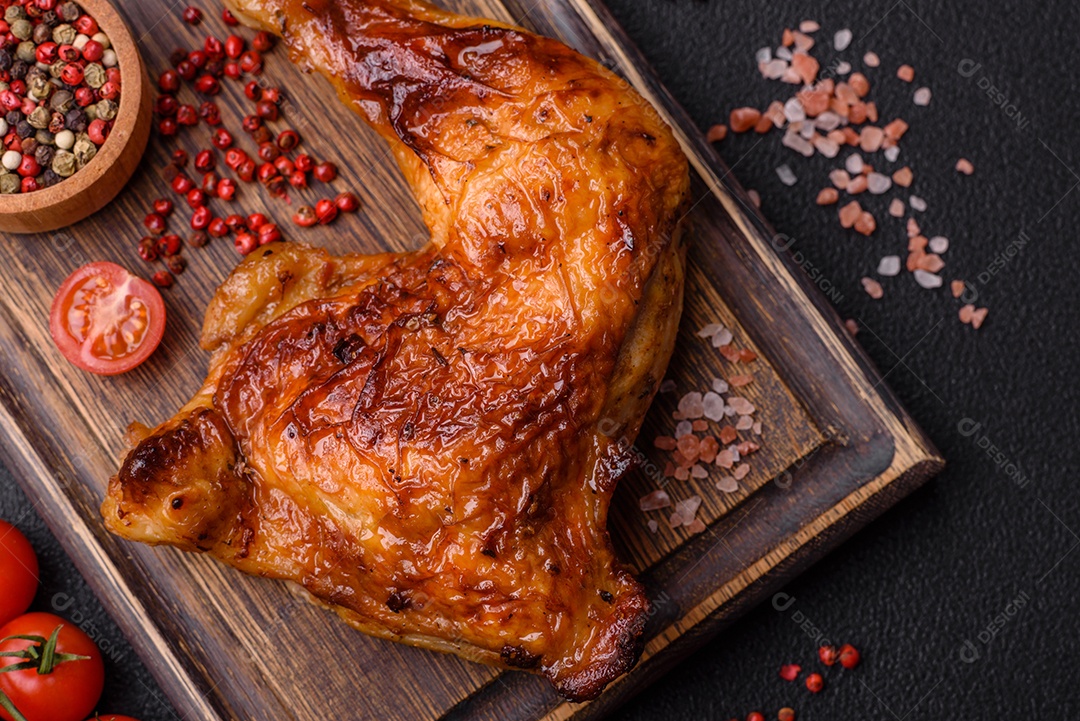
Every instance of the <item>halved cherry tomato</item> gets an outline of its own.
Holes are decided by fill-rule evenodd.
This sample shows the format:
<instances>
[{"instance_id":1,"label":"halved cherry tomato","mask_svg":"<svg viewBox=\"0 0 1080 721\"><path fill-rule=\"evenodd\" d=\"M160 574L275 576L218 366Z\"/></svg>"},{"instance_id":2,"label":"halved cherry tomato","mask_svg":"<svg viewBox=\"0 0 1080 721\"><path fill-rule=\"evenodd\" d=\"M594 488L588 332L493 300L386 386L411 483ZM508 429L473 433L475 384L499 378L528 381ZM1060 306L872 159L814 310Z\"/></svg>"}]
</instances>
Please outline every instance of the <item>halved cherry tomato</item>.
<instances>
[{"instance_id":1,"label":"halved cherry tomato","mask_svg":"<svg viewBox=\"0 0 1080 721\"><path fill-rule=\"evenodd\" d=\"M17 656L0 656L0 689L27 721L82 721L92 712L104 688L104 666L100 652L93 640L73 624L55 615L44 613L30 613L19 617L0 628L0 647L1 652L18 652L36 646L33 663ZM56 631L55 652L50 660L45 652L48 640ZM4 672L4 667L28 662L36 667ZM41 637L42 641L8 638L16 635ZM11 721L13 717L0 708L0 718Z\"/></svg>"},{"instance_id":2,"label":"halved cherry tomato","mask_svg":"<svg viewBox=\"0 0 1080 721\"><path fill-rule=\"evenodd\" d=\"M159 292L149 283L128 273L124 268L110 262L95 262L79 268L64 281L53 300L50 316L50 332L58 348L67 359L81 369L101 375L112 375L126 372L146 360L160 343L165 327L165 307Z\"/></svg>"},{"instance_id":3,"label":"halved cherry tomato","mask_svg":"<svg viewBox=\"0 0 1080 721\"><path fill-rule=\"evenodd\" d=\"M25 612L30 605L36 592L38 584L38 562L32 546L23 534L11 524L0 520L0 590L0 626L7 623Z\"/></svg>"}]
</instances>

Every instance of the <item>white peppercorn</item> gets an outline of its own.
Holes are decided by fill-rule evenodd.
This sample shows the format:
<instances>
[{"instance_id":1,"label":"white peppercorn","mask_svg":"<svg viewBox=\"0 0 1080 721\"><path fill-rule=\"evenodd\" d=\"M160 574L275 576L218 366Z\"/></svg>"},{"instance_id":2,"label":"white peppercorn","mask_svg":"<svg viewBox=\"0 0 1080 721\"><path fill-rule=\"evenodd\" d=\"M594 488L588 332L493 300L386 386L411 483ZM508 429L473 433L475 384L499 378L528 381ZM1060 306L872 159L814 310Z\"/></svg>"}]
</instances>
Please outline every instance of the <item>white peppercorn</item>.
<instances>
[{"instance_id":1,"label":"white peppercorn","mask_svg":"<svg viewBox=\"0 0 1080 721\"><path fill-rule=\"evenodd\" d=\"M55 135L55 142L58 148L65 150L70 150L74 147L76 136L71 130L62 130Z\"/></svg>"}]
</instances>

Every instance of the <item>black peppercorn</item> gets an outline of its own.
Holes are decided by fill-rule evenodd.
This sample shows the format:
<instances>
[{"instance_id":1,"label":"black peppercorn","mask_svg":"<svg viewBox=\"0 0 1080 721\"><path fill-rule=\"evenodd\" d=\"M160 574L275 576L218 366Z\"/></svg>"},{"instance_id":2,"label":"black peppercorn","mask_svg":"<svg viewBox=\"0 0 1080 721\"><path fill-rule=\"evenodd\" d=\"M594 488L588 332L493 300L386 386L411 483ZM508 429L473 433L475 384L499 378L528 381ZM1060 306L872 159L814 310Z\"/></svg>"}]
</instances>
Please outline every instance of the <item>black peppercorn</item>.
<instances>
[{"instance_id":1,"label":"black peppercorn","mask_svg":"<svg viewBox=\"0 0 1080 721\"><path fill-rule=\"evenodd\" d=\"M17 80L24 80L30 66L24 60L15 60L12 65L10 71L12 79Z\"/></svg>"},{"instance_id":2,"label":"black peppercorn","mask_svg":"<svg viewBox=\"0 0 1080 721\"><path fill-rule=\"evenodd\" d=\"M204 247L209 241L210 237L205 231L195 230L188 240L188 245L195 247Z\"/></svg>"},{"instance_id":3,"label":"black peppercorn","mask_svg":"<svg viewBox=\"0 0 1080 721\"><path fill-rule=\"evenodd\" d=\"M64 22L71 23L76 21L82 13L82 11L78 4L74 2L64 2L56 9L59 16Z\"/></svg>"},{"instance_id":4,"label":"black peppercorn","mask_svg":"<svg viewBox=\"0 0 1080 721\"><path fill-rule=\"evenodd\" d=\"M27 121L23 119L16 125L16 132L20 138L28 138L32 136L36 133L36 129Z\"/></svg>"},{"instance_id":5,"label":"black peppercorn","mask_svg":"<svg viewBox=\"0 0 1080 721\"><path fill-rule=\"evenodd\" d=\"M81 108L74 108L66 113L65 120L66 129L70 130L76 133L80 133L85 132L88 126L88 122L86 114Z\"/></svg>"},{"instance_id":6,"label":"black peppercorn","mask_svg":"<svg viewBox=\"0 0 1080 721\"><path fill-rule=\"evenodd\" d=\"M74 96L72 92L63 89L55 92L50 99L49 104L51 109L57 112L65 113L72 109L74 102Z\"/></svg>"},{"instance_id":7,"label":"black peppercorn","mask_svg":"<svg viewBox=\"0 0 1080 721\"><path fill-rule=\"evenodd\" d=\"M33 31L32 38L35 44L38 45L51 41L52 32L50 27L43 23L36 25Z\"/></svg>"},{"instance_id":8,"label":"black peppercorn","mask_svg":"<svg viewBox=\"0 0 1080 721\"><path fill-rule=\"evenodd\" d=\"M39 165L46 168L51 167L52 161L55 155L55 148L45 145L40 145L35 152L35 158ZM25 150L25 143L24 145L24 152Z\"/></svg>"},{"instance_id":9,"label":"black peppercorn","mask_svg":"<svg viewBox=\"0 0 1080 721\"><path fill-rule=\"evenodd\" d=\"M14 60L10 50L4 49L0 51L0 69L5 71L11 69Z\"/></svg>"},{"instance_id":10,"label":"black peppercorn","mask_svg":"<svg viewBox=\"0 0 1080 721\"><path fill-rule=\"evenodd\" d=\"M23 117L21 112L18 110L13 110L8 112L5 116L5 121L8 123L9 127L13 127L17 126L20 121Z\"/></svg>"},{"instance_id":11,"label":"black peppercorn","mask_svg":"<svg viewBox=\"0 0 1080 721\"><path fill-rule=\"evenodd\" d=\"M26 138L21 145L23 154L34 154L40 145L35 138Z\"/></svg>"}]
</instances>

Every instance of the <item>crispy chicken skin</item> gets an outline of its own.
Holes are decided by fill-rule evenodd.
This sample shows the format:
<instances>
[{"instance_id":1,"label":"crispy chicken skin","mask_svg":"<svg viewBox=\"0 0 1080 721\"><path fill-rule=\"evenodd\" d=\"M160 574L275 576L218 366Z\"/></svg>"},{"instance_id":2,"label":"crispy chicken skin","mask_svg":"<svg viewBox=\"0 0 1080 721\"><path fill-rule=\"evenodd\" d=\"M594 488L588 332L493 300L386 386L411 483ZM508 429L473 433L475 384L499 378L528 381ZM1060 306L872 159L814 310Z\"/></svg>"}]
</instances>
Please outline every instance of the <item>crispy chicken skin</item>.
<instances>
[{"instance_id":1,"label":"crispy chicken skin","mask_svg":"<svg viewBox=\"0 0 1080 721\"><path fill-rule=\"evenodd\" d=\"M175 417L152 430L133 425L133 448L112 480L102 510L108 529L128 539L207 553L247 573L295 581L360 631L493 664L542 672L567 699L591 699L635 662L649 606L640 584L617 563L605 525L612 491L633 460L630 446L670 358L682 305L683 253L680 232L688 185L687 160L655 111L619 78L561 43L496 23L454 15L413 0L233 0L237 17L283 36L294 60L321 72L336 86L342 100L386 138L414 191L433 237L426 247L406 254L337 257L300 243L266 245L244 260L220 288L207 310L201 345L213 353L205 386Z\"/></svg>"}]
</instances>

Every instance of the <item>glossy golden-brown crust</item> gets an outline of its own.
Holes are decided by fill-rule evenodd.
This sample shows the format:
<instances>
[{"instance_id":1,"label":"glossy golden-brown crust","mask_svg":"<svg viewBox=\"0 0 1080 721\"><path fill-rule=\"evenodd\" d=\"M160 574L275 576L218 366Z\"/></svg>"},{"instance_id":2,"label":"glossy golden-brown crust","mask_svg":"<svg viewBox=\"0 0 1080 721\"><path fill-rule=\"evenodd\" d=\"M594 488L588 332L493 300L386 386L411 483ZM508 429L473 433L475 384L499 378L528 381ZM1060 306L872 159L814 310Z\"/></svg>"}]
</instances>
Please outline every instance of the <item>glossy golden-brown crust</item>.
<instances>
[{"instance_id":1,"label":"glossy golden-brown crust","mask_svg":"<svg viewBox=\"0 0 1080 721\"><path fill-rule=\"evenodd\" d=\"M111 482L103 510L108 528L129 539L208 553L248 573L294 580L362 631L495 664L541 672L569 699L590 699L635 662L649 606L639 583L617 564L605 527L615 483L632 463L631 445L670 356L681 307L683 275L679 222L688 186L687 164L675 140L650 106L613 74L556 41L405 0L235 0L237 16L283 35L294 59L322 72L350 105L390 142L432 230L432 243L410 254L336 257L298 243L268 245L243 261L219 290L208 309L201 342L213 355L206 385L176 417L143 435Z\"/></svg>"}]
</instances>

